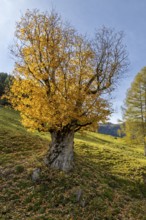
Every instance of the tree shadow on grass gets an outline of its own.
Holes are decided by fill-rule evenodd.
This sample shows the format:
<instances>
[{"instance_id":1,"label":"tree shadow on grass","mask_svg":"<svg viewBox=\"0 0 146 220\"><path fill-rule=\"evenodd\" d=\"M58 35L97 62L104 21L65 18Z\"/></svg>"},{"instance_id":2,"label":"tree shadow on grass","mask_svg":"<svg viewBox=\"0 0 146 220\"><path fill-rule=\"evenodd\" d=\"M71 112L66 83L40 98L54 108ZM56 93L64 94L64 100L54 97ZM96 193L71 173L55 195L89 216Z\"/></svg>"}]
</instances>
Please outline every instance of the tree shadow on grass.
<instances>
[{"instance_id":1,"label":"tree shadow on grass","mask_svg":"<svg viewBox=\"0 0 146 220\"><path fill-rule=\"evenodd\" d=\"M107 184L112 190L118 189L126 193L124 194L129 194L130 197L135 198L146 198L146 184L142 181L133 178L130 179L125 172L125 176L120 176L120 174L116 174L116 175L112 173L112 169L114 164L114 161L110 160L111 161L100 160L97 154L97 157L92 155L87 155L83 157L76 154L75 156L76 160L75 159L76 163L75 172L78 172L78 175L83 176L87 176L86 183L87 185L92 179L93 183L94 181L98 183L101 182L101 184ZM95 161L94 159L96 159L96 163ZM146 173L146 168L145 171Z\"/></svg>"}]
</instances>

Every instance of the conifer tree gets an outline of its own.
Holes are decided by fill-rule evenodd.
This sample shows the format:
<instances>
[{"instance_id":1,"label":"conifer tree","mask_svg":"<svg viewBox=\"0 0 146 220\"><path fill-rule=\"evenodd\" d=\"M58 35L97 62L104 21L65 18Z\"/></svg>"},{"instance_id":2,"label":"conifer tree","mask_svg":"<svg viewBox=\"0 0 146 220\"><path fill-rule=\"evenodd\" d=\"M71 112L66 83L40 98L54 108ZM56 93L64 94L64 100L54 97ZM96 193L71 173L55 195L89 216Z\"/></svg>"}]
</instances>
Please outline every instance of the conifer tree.
<instances>
[{"instance_id":1,"label":"conifer tree","mask_svg":"<svg viewBox=\"0 0 146 220\"><path fill-rule=\"evenodd\" d=\"M9 89L12 78L12 76L11 76L6 73L0 72L0 105L7 105L9 104L6 98L3 97L4 95Z\"/></svg>"},{"instance_id":2,"label":"conifer tree","mask_svg":"<svg viewBox=\"0 0 146 220\"><path fill-rule=\"evenodd\" d=\"M126 106L124 116L125 120L125 124L126 134L127 138L132 141L142 143L144 144L144 154L146 157L146 67L144 67L136 76L133 83L131 84L131 88L128 90L126 100Z\"/></svg>"}]
</instances>

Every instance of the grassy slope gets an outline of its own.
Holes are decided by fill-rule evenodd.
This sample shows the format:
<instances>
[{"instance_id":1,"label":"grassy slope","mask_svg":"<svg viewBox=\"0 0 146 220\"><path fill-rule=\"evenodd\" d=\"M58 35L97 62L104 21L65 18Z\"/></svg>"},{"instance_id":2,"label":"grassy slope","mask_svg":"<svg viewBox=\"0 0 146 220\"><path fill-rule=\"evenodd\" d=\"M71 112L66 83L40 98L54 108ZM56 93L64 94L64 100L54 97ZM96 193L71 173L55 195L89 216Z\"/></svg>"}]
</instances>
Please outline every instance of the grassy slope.
<instances>
[{"instance_id":1,"label":"grassy slope","mask_svg":"<svg viewBox=\"0 0 146 220\"><path fill-rule=\"evenodd\" d=\"M20 124L18 114L12 110L0 108L0 199L0 219L7 220L7 219L22 220L32 220L36 219L57 220L71 219L76 220L92 219L99 220L142 220L146 219L146 184L143 183L142 173L146 173L146 160L143 156L143 149L140 147L132 147L126 145L123 140L99 134L89 132L82 135L77 133L75 140L75 169L69 175L46 168L42 163L42 159L47 150L48 142L50 138L48 134L30 134ZM42 177L40 182L36 184L31 181L30 174L35 167L42 167ZM77 195L78 190L82 190L81 197L78 202Z\"/></svg>"}]
</instances>

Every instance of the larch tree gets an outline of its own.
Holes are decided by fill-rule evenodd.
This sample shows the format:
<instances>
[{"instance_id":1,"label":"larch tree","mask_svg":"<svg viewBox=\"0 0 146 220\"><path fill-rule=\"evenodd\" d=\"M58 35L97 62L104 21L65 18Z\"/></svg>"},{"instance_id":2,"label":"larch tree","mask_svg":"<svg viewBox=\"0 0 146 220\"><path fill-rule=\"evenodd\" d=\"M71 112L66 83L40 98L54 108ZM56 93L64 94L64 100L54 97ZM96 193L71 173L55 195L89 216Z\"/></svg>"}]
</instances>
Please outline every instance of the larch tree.
<instances>
[{"instance_id":1,"label":"larch tree","mask_svg":"<svg viewBox=\"0 0 146 220\"><path fill-rule=\"evenodd\" d=\"M125 105L125 111L124 115L125 123L125 130L128 141L129 140L133 142L142 143L144 146L144 154L146 157L146 67L144 67L136 76L133 83L131 84L131 88L128 90Z\"/></svg>"},{"instance_id":2,"label":"larch tree","mask_svg":"<svg viewBox=\"0 0 146 220\"><path fill-rule=\"evenodd\" d=\"M95 33L95 37L92 41L81 35L67 23L62 21L61 17L56 12L46 13L41 13L37 10L29 11L29 9L17 24L16 29L16 41L11 51L16 59L14 73L14 78L9 97L14 108L20 111L23 125L32 130L49 131L51 135L51 142L48 153L45 158L45 163L49 166L65 171L70 171L73 167L73 159L74 133L84 127L97 125L98 122L105 121L110 113L110 106L105 97L115 86L118 79L121 78L127 67L127 54L125 45L123 43L123 33L112 30L108 28L104 27Z\"/></svg>"}]
</instances>

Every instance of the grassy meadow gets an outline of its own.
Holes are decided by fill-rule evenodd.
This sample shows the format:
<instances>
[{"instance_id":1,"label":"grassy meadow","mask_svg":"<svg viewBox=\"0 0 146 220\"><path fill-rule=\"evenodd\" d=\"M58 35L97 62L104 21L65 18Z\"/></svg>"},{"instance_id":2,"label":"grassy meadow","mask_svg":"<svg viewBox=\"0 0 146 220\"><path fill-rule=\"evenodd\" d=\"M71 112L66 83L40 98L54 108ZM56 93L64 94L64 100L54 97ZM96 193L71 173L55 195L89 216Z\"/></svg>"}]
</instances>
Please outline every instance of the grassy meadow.
<instances>
[{"instance_id":1,"label":"grassy meadow","mask_svg":"<svg viewBox=\"0 0 146 220\"><path fill-rule=\"evenodd\" d=\"M6 220L10 219L19 220L146 220L146 159L143 155L143 150L142 146L127 146L126 142L122 139L91 132L77 133L75 137L75 167L73 171L68 174L44 167L43 158L47 151L50 138L49 134L45 133L29 133L23 127L20 122L19 114L11 109L0 107L0 220ZM41 167L41 180L36 183L32 182L31 177L31 173L37 167Z\"/></svg>"}]
</instances>

